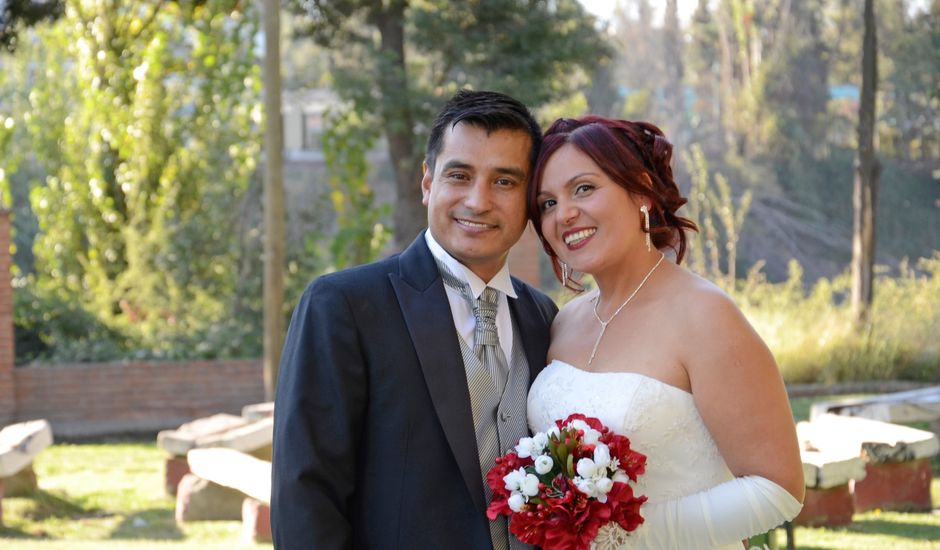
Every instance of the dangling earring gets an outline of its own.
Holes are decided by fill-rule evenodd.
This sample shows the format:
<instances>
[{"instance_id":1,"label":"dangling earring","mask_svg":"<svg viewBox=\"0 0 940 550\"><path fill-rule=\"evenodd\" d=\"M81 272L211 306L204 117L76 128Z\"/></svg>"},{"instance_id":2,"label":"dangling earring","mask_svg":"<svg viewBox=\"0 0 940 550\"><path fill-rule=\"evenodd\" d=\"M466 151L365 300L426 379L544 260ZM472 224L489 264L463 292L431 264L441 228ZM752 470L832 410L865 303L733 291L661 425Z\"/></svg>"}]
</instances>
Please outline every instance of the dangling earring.
<instances>
[{"instance_id":1,"label":"dangling earring","mask_svg":"<svg viewBox=\"0 0 940 550\"><path fill-rule=\"evenodd\" d=\"M560 265L561 263L562 271L562 278L563 276L562 282L563 286L566 285L569 279L569 268L566 263L562 262L559 260Z\"/></svg>"},{"instance_id":2,"label":"dangling earring","mask_svg":"<svg viewBox=\"0 0 940 550\"><path fill-rule=\"evenodd\" d=\"M650 219L649 209L645 204L640 207L640 211L641 211L644 217L644 225L646 246L648 251L651 251Z\"/></svg>"}]
</instances>

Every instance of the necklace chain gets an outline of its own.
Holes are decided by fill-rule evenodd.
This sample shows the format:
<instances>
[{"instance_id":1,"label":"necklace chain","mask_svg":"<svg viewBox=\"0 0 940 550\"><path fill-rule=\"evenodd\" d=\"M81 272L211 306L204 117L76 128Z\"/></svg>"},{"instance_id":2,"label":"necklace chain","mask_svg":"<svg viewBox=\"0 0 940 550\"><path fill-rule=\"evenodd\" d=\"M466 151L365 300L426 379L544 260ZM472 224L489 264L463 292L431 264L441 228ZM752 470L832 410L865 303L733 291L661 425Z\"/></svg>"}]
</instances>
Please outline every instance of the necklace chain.
<instances>
[{"instance_id":1,"label":"necklace chain","mask_svg":"<svg viewBox=\"0 0 940 550\"><path fill-rule=\"evenodd\" d=\"M600 294L594 299L593 313L598 322L601 326L600 332L596 340L588 362L589 367L592 363L602 338L609 324L624 308L635 296L638 292L645 284L664 259L665 255L663 254L646 275L635 289L626 299L614 312L607 321L603 321L598 314L597 309L600 299Z\"/></svg>"}]
</instances>

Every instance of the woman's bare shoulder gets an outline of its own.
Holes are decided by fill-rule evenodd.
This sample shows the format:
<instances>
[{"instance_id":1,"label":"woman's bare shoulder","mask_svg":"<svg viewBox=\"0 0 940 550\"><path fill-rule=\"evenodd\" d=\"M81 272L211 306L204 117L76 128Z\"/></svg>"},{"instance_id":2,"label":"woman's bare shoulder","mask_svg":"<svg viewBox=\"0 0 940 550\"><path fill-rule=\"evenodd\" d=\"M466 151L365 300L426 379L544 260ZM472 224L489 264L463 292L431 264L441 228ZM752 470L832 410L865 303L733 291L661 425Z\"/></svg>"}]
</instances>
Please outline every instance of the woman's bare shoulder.
<instances>
[{"instance_id":1,"label":"woman's bare shoulder","mask_svg":"<svg viewBox=\"0 0 940 550\"><path fill-rule=\"evenodd\" d=\"M593 304L593 299L597 292L594 288L580 293L565 303L557 314L553 323L553 330L559 326L565 326L565 324L575 322L589 312Z\"/></svg>"},{"instance_id":2,"label":"woman's bare shoulder","mask_svg":"<svg viewBox=\"0 0 940 550\"><path fill-rule=\"evenodd\" d=\"M732 322L743 319L740 310L730 295L715 283L686 269L682 268L677 271L669 294L672 307L683 312L682 317L694 326L700 326L705 321L714 321L718 320Z\"/></svg>"}]
</instances>

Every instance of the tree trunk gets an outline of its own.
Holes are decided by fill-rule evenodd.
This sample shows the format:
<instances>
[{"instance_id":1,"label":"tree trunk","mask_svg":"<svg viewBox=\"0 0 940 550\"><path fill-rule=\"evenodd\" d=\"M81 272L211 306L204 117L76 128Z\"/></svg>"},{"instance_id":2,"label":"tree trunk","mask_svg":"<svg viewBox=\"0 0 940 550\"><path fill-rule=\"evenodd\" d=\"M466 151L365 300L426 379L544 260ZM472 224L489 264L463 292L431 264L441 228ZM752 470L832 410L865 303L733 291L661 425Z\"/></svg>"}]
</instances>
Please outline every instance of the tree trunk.
<instances>
[{"instance_id":1,"label":"tree trunk","mask_svg":"<svg viewBox=\"0 0 940 550\"><path fill-rule=\"evenodd\" d=\"M720 66L719 79L719 121L724 139L725 148L737 152L737 141L733 123L734 113L734 100L733 59L731 40L732 40L729 17L729 8L722 3L715 14L719 36Z\"/></svg>"},{"instance_id":2,"label":"tree trunk","mask_svg":"<svg viewBox=\"0 0 940 550\"><path fill-rule=\"evenodd\" d=\"M283 137L281 108L280 39L279 4L278 0L263 0L263 24L265 39L265 53L263 71L265 121L264 231L263 342L263 368L266 400L273 400L277 380L284 330L283 301L284 231L283 156Z\"/></svg>"},{"instance_id":3,"label":"tree trunk","mask_svg":"<svg viewBox=\"0 0 940 550\"><path fill-rule=\"evenodd\" d=\"M867 321L873 296L873 271L875 244L875 209L878 183L881 167L875 153L875 139L877 72L876 22L874 17L873 0L865 0L862 69L862 84L859 113L858 140L859 144L853 195L854 215L851 300L853 311L858 322Z\"/></svg>"},{"instance_id":4,"label":"tree trunk","mask_svg":"<svg viewBox=\"0 0 940 550\"><path fill-rule=\"evenodd\" d=\"M393 0L372 15L381 37L381 54L379 62L379 85L382 95L382 113L396 185L396 197L393 220L394 226L394 246L398 251L407 246L426 225L427 216L421 201L420 182L421 178L420 155L416 145L414 133L414 117L405 69L404 26L404 11L408 3L403 0Z\"/></svg>"},{"instance_id":5,"label":"tree trunk","mask_svg":"<svg viewBox=\"0 0 940 550\"><path fill-rule=\"evenodd\" d=\"M586 94L589 112L603 116L618 118L622 116L623 102L619 96L616 86L612 62L606 59L598 63L593 73L591 85Z\"/></svg>"},{"instance_id":6,"label":"tree trunk","mask_svg":"<svg viewBox=\"0 0 940 550\"><path fill-rule=\"evenodd\" d=\"M667 84L666 90L668 99L667 112L670 112L668 123L674 145L681 141L684 131L685 109L683 91L683 66L681 53L683 41L681 28L679 22L677 0L668 0L666 10L664 26L664 51L666 56ZM676 149L680 150L677 145Z\"/></svg>"}]
</instances>

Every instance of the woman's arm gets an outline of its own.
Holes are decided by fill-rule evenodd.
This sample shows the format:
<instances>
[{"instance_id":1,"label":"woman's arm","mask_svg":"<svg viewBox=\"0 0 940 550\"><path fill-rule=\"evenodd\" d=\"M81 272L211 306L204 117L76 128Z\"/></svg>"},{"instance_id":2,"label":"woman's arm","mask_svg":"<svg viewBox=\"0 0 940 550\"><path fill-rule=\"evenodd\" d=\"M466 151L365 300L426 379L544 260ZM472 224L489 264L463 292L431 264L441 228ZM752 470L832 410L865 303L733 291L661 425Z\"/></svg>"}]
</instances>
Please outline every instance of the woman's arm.
<instances>
[{"instance_id":1,"label":"woman's arm","mask_svg":"<svg viewBox=\"0 0 940 550\"><path fill-rule=\"evenodd\" d=\"M768 531L793 518L798 514L802 506L789 492L770 480L757 476L743 476L697 493L666 501L644 505L641 512L644 518L644 535L638 543L638 547L647 550L660 549L705 550L725 545L737 544L751 536Z\"/></svg>"},{"instance_id":2,"label":"woman's arm","mask_svg":"<svg viewBox=\"0 0 940 550\"><path fill-rule=\"evenodd\" d=\"M736 476L760 476L782 487L797 501L803 501L804 481L795 425L784 385L771 352L731 300L719 289L705 287L697 290L686 317L685 338L681 359L688 373L696 406L732 473Z\"/></svg>"}]
</instances>

